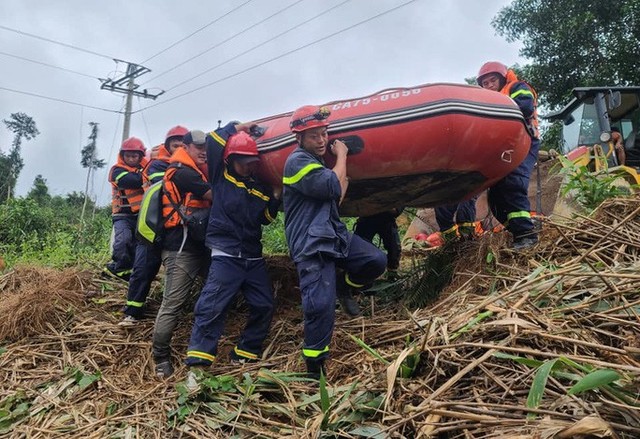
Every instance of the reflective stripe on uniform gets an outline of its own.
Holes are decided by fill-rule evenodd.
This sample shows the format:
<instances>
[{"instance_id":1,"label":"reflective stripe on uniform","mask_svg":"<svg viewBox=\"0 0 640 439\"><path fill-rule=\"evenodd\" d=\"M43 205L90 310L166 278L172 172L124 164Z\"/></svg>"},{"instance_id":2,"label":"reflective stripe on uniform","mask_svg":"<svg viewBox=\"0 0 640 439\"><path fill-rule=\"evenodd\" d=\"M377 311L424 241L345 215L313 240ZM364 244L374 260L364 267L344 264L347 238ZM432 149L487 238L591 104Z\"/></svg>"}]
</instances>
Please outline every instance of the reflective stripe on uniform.
<instances>
[{"instance_id":1,"label":"reflective stripe on uniform","mask_svg":"<svg viewBox=\"0 0 640 439\"><path fill-rule=\"evenodd\" d=\"M133 307L140 308L144 306L144 302L128 301L126 301L126 305L129 306Z\"/></svg>"},{"instance_id":2,"label":"reflective stripe on uniform","mask_svg":"<svg viewBox=\"0 0 640 439\"><path fill-rule=\"evenodd\" d=\"M122 178L130 172L127 171L123 171L125 172L122 172L115 177L115 181L116 183Z\"/></svg>"},{"instance_id":3,"label":"reflective stripe on uniform","mask_svg":"<svg viewBox=\"0 0 640 439\"><path fill-rule=\"evenodd\" d=\"M529 211L515 211L517 212L512 212L507 215L507 221L517 218L531 218L531 215Z\"/></svg>"},{"instance_id":4,"label":"reflective stripe on uniform","mask_svg":"<svg viewBox=\"0 0 640 439\"><path fill-rule=\"evenodd\" d=\"M225 179L226 179L238 187L247 190L248 193L255 196L267 202L268 202L270 198L261 192L254 188L250 189L242 182L237 180L227 172L225 168L224 175Z\"/></svg>"},{"instance_id":5,"label":"reflective stripe on uniform","mask_svg":"<svg viewBox=\"0 0 640 439\"><path fill-rule=\"evenodd\" d=\"M325 348L321 350L305 349L302 350L304 356L308 358L316 358L320 356L320 355L329 351L329 346L326 346Z\"/></svg>"},{"instance_id":6,"label":"reflective stripe on uniform","mask_svg":"<svg viewBox=\"0 0 640 439\"><path fill-rule=\"evenodd\" d=\"M534 99L534 95L531 91L522 89L523 90L519 90L511 94L510 95L511 98L514 99L520 95L524 95L529 96Z\"/></svg>"},{"instance_id":7,"label":"reflective stripe on uniform","mask_svg":"<svg viewBox=\"0 0 640 439\"><path fill-rule=\"evenodd\" d=\"M226 143L227 142L214 131L213 131L209 133L212 137L215 140L220 144L225 147Z\"/></svg>"},{"instance_id":8,"label":"reflective stripe on uniform","mask_svg":"<svg viewBox=\"0 0 640 439\"><path fill-rule=\"evenodd\" d=\"M364 284L358 284L354 282L350 279L348 274L345 274L345 282L348 283L346 284L355 288L360 288L364 286Z\"/></svg>"},{"instance_id":9,"label":"reflective stripe on uniform","mask_svg":"<svg viewBox=\"0 0 640 439\"><path fill-rule=\"evenodd\" d=\"M215 360L215 356L207 353L206 352L196 351L188 351L187 353L187 357L197 358L206 360L212 362Z\"/></svg>"},{"instance_id":10,"label":"reflective stripe on uniform","mask_svg":"<svg viewBox=\"0 0 640 439\"><path fill-rule=\"evenodd\" d=\"M258 355L250 352L239 349L236 345L236 347L234 347L234 351L238 356L243 357L248 359L252 359L254 360L258 358Z\"/></svg>"},{"instance_id":11,"label":"reflective stripe on uniform","mask_svg":"<svg viewBox=\"0 0 640 439\"><path fill-rule=\"evenodd\" d=\"M149 181L150 180L154 180L155 178L159 178L164 176L165 172L163 171L159 172L156 172L148 176Z\"/></svg>"},{"instance_id":12,"label":"reflective stripe on uniform","mask_svg":"<svg viewBox=\"0 0 640 439\"><path fill-rule=\"evenodd\" d=\"M318 168L322 168L323 166L316 163L312 163L305 166L298 171L294 176L290 177L283 177L283 183L289 185L294 184L298 182L311 171Z\"/></svg>"}]
</instances>

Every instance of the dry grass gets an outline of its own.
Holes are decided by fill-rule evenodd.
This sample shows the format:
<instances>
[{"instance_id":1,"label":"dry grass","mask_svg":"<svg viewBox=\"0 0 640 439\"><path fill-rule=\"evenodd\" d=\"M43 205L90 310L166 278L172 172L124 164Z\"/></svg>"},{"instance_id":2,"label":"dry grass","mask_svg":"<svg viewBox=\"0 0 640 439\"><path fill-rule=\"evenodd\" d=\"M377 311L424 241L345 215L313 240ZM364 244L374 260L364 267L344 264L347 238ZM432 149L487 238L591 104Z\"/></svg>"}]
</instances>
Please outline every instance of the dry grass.
<instances>
[{"instance_id":1,"label":"dry grass","mask_svg":"<svg viewBox=\"0 0 640 439\"><path fill-rule=\"evenodd\" d=\"M200 393L180 400L176 383L184 379L186 371L180 366L174 381L160 382L154 377L150 349L152 320L126 332L117 326L124 287L91 278L85 273L57 272L39 268L21 268L0 278L0 332L6 352L0 355L0 429L4 409L15 413L6 437L53 438L279 437L516 438L589 437L640 438L640 199L617 199L604 204L594 216L567 224L545 222L541 245L524 255L505 250L505 235L493 235L459 249L454 278L439 300L426 308L410 311L400 305L382 308L370 303L369 317L348 320L339 312L332 349L328 393L329 408L324 408L319 388L290 375L304 370L299 358L302 336L301 314L290 263L280 258L271 261L280 302L262 364L239 368L228 363L225 355L245 320L242 310L232 311L220 357L207 384L219 385L227 375L236 379L227 391L205 389ZM576 379L592 369L611 369L621 377L614 384L574 395L567 394ZM549 377L536 409L526 402L536 374L535 363L561 358ZM175 338L175 358L182 358L190 329L189 316L179 326ZM397 378L402 363L420 357L413 378ZM385 359L385 363L361 347L351 336L358 337ZM169 413L182 408L183 421Z\"/></svg>"}]
</instances>

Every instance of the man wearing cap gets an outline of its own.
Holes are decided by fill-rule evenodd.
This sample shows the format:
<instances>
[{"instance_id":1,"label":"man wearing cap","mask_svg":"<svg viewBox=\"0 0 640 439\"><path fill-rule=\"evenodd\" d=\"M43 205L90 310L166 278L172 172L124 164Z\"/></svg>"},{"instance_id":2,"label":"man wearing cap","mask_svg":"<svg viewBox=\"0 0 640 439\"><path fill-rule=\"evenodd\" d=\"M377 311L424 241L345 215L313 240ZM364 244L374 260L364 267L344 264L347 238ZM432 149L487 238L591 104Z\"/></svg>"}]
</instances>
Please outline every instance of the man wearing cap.
<instances>
[{"instance_id":1,"label":"man wearing cap","mask_svg":"<svg viewBox=\"0 0 640 439\"><path fill-rule=\"evenodd\" d=\"M130 277L123 320L118 325L123 326L131 326L136 324L144 315L146 299L152 283L159 271L162 262L161 255L161 245L150 246L138 241L136 247L132 273ZM165 142L154 148L151 161L144 168L142 172L144 182L143 186L145 191L153 184L161 181L170 163L170 159L174 152L183 147L183 137L188 132L188 128L178 125L169 130L165 137Z\"/></svg>"},{"instance_id":2,"label":"man wearing cap","mask_svg":"<svg viewBox=\"0 0 640 439\"><path fill-rule=\"evenodd\" d=\"M187 219L191 216L207 213L211 207L212 193L206 173L206 137L203 131L194 130L186 133L183 138L184 147L176 150L170 158L168 167L163 177L163 214L165 232L162 244L162 261L166 269L163 299L155 321L152 347L156 368L156 375L160 378L166 378L173 374L173 368L171 360L171 340L183 308L197 277L206 275L209 264L209 255L202 239L198 239L187 227Z\"/></svg>"},{"instance_id":3,"label":"man wearing cap","mask_svg":"<svg viewBox=\"0 0 640 439\"><path fill-rule=\"evenodd\" d=\"M222 334L227 310L240 289L249 308L247 323L236 345L230 354L231 360L242 363L258 361L262 353L262 345L267 336L274 309L274 298L265 261L262 255L262 226L272 223L280 206L279 195L275 197L270 187L254 178L260 161L256 142L248 133L241 131L226 140L213 131L207 137L209 176L215 200L211 210L205 245L211 250L211 264L205 285L195 306L194 315L195 319L187 354L186 364L190 367L209 367L217 356L219 338ZM190 373L187 383L193 385L192 381L197 380L195 373ZM244 130L247 125L238 125L235 129Z\"/></svg>"}]
</instances>

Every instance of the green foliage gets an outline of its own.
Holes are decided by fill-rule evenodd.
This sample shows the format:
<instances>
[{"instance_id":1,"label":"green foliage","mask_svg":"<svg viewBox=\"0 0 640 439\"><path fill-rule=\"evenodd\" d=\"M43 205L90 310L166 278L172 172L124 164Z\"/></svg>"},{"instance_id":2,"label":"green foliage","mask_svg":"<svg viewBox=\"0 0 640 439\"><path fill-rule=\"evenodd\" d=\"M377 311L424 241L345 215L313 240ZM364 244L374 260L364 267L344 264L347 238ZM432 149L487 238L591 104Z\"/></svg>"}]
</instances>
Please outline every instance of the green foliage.
<instances>
[{"instance_id":1,"label":"green foliage","mask_svg":"<svg viewBox=\"0 0 640 439\"><path fill-rule=\"evenodd\" d=\"M10 119L3 121L6 127L14 133L14 139L7 155L0 150L0 200L7 200L13 195L16 182L19 175L24 165L20 152L23 139L30 140L40 134L33 119L29 116L23 113L12 113Z\"/></svg>"},{"instance_id":2,"label":"green foliage","mask_svg":"<svg viewBox=\"0 0 640 439\"><path fill-rule=\"evenodd\" d=\"M528 367L535 368L536 372L527 399L527 408L537 408L541 404L549 377L552 376L557 379L575 383L567 392L568 396L589 391L605 391L622 403L636 405L637 396L631 386L626 390L623 382L616 384L617 380L621 382L623 377L617 372L609 369L595 369L587 364L581 364L562 356L546 361L541 361L500 352L496 352L493 356L499 359L510 360ZM536 415L531 413L528 417L533 419Z\"/></svg>"},{"instance_id":3,"label":"green foliage","mask_svg":"<svg viewBox=\"0 0 640 439\"><path fill-rule=\"evenodd\" d=\"M51 199L51 194L50 196L49 191L46 180L40 173L35 178L31 189L26 198L34 199L40 205L49 203Z\"/></svg>"},{"instance_id":4,"label":"green foliage","mask_svg":"<svg viewBox=\"0 0 640 439\"><path fill-rule=\"evenodd\" d=\"M640 71L637 67L637 48L640 44L640 0L620 0L613 2L605 2L597 0L515 0L508 6L504 7L491 22L497 33L511 42L518 40L522 42L523 47L520 53L523 57L532 60L532 64L523 68L524 76L541 93L541 102L552 110L565 104L572 88L579 86L614 85L628 85L640 83Z\"/></svg>"},{"instance_id":5,"label":"green foliage","mask_svg":"<svg viewBox=\"0 0 640 439\"><path fill-rule=\"evenodd\" d=\"M108 211L102 209L82 225L79 220L79 209L59 197L53 197L48 204L42 204L31 198L22 198L12 199L7 203L0 206L0 251L10 265L20 262L36 262L47 265L63 266L81 262L107 259L109 251L108 247L111 228L111 220Z\"/></svg>"},{"instance_id":6,"label":"green foliage","mask_svg":"<svg viewBox=\"0 0 640 439\"><path fill-rule=\"evenodd\" d=\"M17 423L28 416L31 405L31 401L25 395L24 391L19 391L15 394L7 397L0 401L0 434L8 433L13 427Z\"/></svg>"},{"instance_id":7,"label":"green foliage","mask_svg":"<svg viewBox=\"0 0 640 439\"><path fill-rule=\"evenodd\" d=\"M608 173L606 171L596 172L592 172L585 166L578 166L563 156L559 156L562 166L559 172L567 176L566 182L562 189L562 195L565 196L571 191L576 201L582 206L591 211L598 207L604 200L615 197L626 196L630 194L630 189L626 187L617 185L621 178L619 175Z\"/></svg>"},{"instance_id":8,"label":"green foliage","mask_svg":"<svg viewBox=\"0 0 640 439\"><path fill-rule=\"evenodd\" d=\"M284 230L284 214L280 211L279 214L271 224L263 228L263 235L262 239L263 247L263 252L266 254L284 254L289 253Z\"/></svg>"},{"instance_id":9,"label":"green foliage","mask_svg":"<svg viewBox=\"0 0 640 439\"><path fill-rule=\"evenodd\" d=\"M541 149L547 151L551 149L555 149L557 151L562 151L562 121L555 121L554 123L550 124L542 131L541 142Z\"/></svg>"}]
</instances>

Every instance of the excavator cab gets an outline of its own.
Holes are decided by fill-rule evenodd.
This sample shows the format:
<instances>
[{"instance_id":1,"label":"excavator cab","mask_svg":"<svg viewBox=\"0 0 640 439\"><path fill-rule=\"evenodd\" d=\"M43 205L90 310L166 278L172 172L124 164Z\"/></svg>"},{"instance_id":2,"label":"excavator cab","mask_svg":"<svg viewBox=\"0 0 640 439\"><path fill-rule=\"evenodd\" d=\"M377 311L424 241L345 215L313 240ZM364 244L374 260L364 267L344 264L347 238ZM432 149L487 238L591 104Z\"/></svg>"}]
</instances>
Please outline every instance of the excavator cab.
<instances>
[{"instance_id":1,"label":"excavator cab","mask_svg":"<svg viewBox=\"0 0 640 439\"><path fill-rule=\"evenodd\" d=\"M640 184L638 172L640 168L640 87L580 87L573 90L574 98L566 107L559 111L545 116L547 120L554 121L559 120L563 121L562 134L562 154L579 166L584 165L594 172L604 171L619 174L631 184ZM613 131L618 131L622 137L624 150L626 158L623 164L614 148Z\"/></svg>"}]
</instances>

